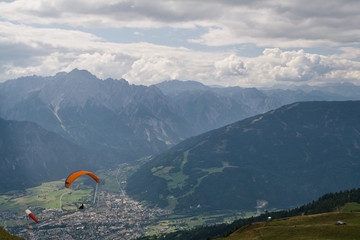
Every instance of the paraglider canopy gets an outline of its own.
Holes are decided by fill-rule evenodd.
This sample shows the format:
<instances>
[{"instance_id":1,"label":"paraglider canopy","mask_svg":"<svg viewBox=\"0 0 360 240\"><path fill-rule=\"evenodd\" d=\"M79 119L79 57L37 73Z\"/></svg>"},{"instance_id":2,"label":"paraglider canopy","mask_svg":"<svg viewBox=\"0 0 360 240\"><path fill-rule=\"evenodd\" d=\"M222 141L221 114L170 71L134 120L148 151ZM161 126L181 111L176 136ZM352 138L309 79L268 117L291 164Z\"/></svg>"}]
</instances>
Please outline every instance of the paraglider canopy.
<instances>
[{"instance_id":1,"label":"paraglider canopy","mask_svg":"<svg viewBox=\"0 0 360 240\"><path fill-rule=\"evenodd\" d=\"M99 178L93 173L86 171L78 171L76 172L75 172L69 175L67 179L65 181L65 187L69 188L73 181L74 181L79 177L86 174L87 175L89 175L91 177L98 183L100 182Z\"/></svg>"}]
</instances>

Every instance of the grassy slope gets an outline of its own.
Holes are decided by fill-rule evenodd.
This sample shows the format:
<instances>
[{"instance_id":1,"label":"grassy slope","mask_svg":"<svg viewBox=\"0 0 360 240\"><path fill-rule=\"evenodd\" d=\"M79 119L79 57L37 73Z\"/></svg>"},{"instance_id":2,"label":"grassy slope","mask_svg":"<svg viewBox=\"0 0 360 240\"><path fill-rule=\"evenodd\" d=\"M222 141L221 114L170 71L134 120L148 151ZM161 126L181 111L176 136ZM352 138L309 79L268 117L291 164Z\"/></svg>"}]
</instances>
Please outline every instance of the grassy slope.
<instances>
[{"instance_id":1,"label":"grassy slope","mask_svg":"<svg viewBox=\"0 0 360 240\"><path fill-rule=\"evenodd\" d=\"M301 216L273 220L269 222L259 222L248 225L241 228L226 238L221 238L218 240L254 240L258 239L267 240L285 239L290 240L312 239L321 240L337 240L360 239L360 213L342 212L332 212L334 213L329 213ZM342 221L348 224L341 226L336 225L337 221Z\"/></svg>"},{"instance_id":2,"label":"grassy slope","mask_svg":"<svg viewBox=\"0 0 360 240\"><path fill-rule=\"evenodd\" d=\"M60 209L60 203L62 208L75 208L74 203L85 201L92 201L92 185L83 189L78 190L68 189L64 187L64 181L54 181L45 183L37 187L32 188L28 188L25 192L20 191L16 191L6 194L0 196L0 208L4 210L4 209L11 210L23 213L24 210L29 207L56 208Z\"/></svg>"},{"instance_id":3,"label":"grassy slope","mask_svg":"<svg viewBox=\"0 0 360 240\"><path fill-rule=\"evenodd\" d=\"M3 240L21 240L24 239L13 235L12 235L5 230L1 227L0 228L0 239Z\"/></svg>"},{"instance_id":4,"label":"grassy slope","mask_svg":"<svg viewBox=\"0 0 360 240\"><path fill-rule=\"evenodd\" d=\"M47 182L43 183L39 186L31 188L28 188L24 191L13 191L0 195L0 209L16 211L22 213L27 207L33 207L67 209L77 208L76 204L83 203L92 203L95 186L95 182L87 176L82 176L73 183L70 188L65 188L64 185L65 179L57 181ZM98 187L98 191L103 190L110 192L119 192L120 190L117 175L121 173L119 169L115 168L114 170L104 170L96 173L101 180L101 182ZM131 171L132 167L123 167L123 171Z\"/></svg>"}]
</instances>

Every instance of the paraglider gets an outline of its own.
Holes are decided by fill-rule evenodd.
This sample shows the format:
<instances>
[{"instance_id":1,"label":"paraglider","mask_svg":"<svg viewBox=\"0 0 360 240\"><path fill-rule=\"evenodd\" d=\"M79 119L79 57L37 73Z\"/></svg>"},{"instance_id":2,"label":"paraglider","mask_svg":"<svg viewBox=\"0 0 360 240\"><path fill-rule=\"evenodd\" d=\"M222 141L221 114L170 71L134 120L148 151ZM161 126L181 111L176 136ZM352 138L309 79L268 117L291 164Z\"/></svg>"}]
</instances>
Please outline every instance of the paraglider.
<instances>
[{"instance_id":1,"label":"paraglider","mask_svg":"<svg viewBox=\"0 0 360 240\"><path fill-rule=\"evenodd\" d=\"M89 175L91 177L98 183L100 182L99 178L93 173L86 171L78 171L76 172L75 172L69 175L67 179L65 181L65 187L69 188L73 181L74 181L79 177L86 174L87 175Z\"/></svg>"},{"instance_id":2,"label":"paraglider","mask_svg":"<svg viewBox=\"0 0 360 240\"><path fill-rule=\"evenodd\" d=\"M100 183L100 181L99 179L94 173L86 171L78 171L69 175L67 179L65 181L65 187L68 188L69 188L72 183L73 182L79 177L83 175L88 175L96 181L96 183ZM93 203L95 203L97 190L98 186L98 184L96 184L96 188L94 194L94 198ZM84 207L82 204L82 208L78 208L80 209L84 209Z\"/></svg>"}]
</instances>

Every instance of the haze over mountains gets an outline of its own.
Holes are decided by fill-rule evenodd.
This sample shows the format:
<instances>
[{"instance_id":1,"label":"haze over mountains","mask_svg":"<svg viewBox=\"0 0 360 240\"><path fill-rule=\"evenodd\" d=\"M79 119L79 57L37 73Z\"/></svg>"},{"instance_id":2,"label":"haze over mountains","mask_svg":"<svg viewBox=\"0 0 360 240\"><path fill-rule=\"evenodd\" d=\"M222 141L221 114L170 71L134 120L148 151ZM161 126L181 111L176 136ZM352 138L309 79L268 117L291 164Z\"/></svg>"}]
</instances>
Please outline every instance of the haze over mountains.
<instances>
[{"instance_id":1,"label":"haze over mountains","mask_svg":"<svg viewBox=\"0 0 360 240\"><path fill-rule=\"evenodd\" d=\"M301 101L332 101L355 100L360 99L360 87L349 84L330 85L314 87L309 86L293 87L293 89L268 89L264 90L253 88L229 87L210 87L194 81L180 81L174 80L164 82L156 85L162 92L173 100L181 109L185 118L195 126L195 135L207 131L232 123L245 118L269 111L290 103Z\"/></svg>"},{"instance_id":2,"label":"haze over mountains","mask_svg":"<svg viewBox=\"0 0 360 240\"><path fill-rule=\"evenodd\" d=\"M6 119L33 121L48 130L57 133L73 142L92 150L101 157L103 164L132 160L150 154L157 153L178 142L190 134L189 124L178 112L177 107L167 100L158 88L130 85L124 80L117 80L109 79L102 81L88 72L75 69L69 73L60 73L53 77L27 77L9 81L0 85L1 104L0 109L0 116Z\"/></svg>"},{"instance_id":3,"label":"haze over mountains","mask_svg":"<svg viewBox=\"0 0 360 240\"><path fill-rule=\"evenodd\" d=\"M186 140L164 153L156 157L143 166L129 179L127 192L139 200L146 200L162 207L169 207L179 211L239 210L244 209L255 210L255 207L271 209L276 208L288 208L309 202L325 193L343 190L357 187L360 180L360 101L342 101L340 102L301 102L287 105L275 110L240 121Z\"/></svg>"},{"instance_id":4,"label":"haze over mountains","mask_svg":"<svg viewBox=\"0 0 360 240\"><path fill-rule=\"evenodd\" d=\"M31 76L7 81L0 84L0 117L6 120L26 121L36 123L38 128L57 134L76 146L85 149L87 155L93 156L91 166L96 168L105 167L111 167L120 162L133 161L139 158L150 155L155 156L187 138L209 131L254 115L268 111L296 101L360 99L360 91L358 86L350 85L315 87L303 87L303 89L287 90L276 89L270 90L263 90L252 88L231 87L227 88L211 87L192 81L168 81L152 86L131 85L124 79L117 80L111 79L101 80L87 71L75 69L68 73L62 72L50 77ZM47 164L51 164L53 158L49 157ZM12 142L5 138L2 142ZM34 162L34 165L43 164Z\"/></svg>"}]
</instances>

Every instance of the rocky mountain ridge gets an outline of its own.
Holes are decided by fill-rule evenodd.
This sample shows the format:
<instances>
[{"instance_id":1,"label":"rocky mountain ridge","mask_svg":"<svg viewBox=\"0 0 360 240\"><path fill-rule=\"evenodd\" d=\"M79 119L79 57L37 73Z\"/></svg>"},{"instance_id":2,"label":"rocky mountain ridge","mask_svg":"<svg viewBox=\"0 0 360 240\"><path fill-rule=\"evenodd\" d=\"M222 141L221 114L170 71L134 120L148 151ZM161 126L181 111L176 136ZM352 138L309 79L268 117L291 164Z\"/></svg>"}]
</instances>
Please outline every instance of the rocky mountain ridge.
<instances>
[{"instance_id":1,"label":"rocky mountain ridge","mask_svg":"<svg viewBox=\"0 0 360 240\"><path fill-rule=\"evenodd\" d=\"M131 160L151 154L155 154L164 150L188 136L192 130L187 122L178 112L177 106L167 99L158 88L132 85L124 80L107 79L102 81L86 71L75 69L69 73L60 73L52 77L34 77L16 79L0 84L0 116L6 119L31 121L36 123L48 130L57 133L71 141L84 147L97 150L97 154L104 154L105 162L111 163Z\"/></svg>"},{"instance_id":2,"label":"rocky mountain ridge","mask_svg":"<svg viewBox=\"0 0 360 240\"><path fill-rule=\"evenodd\" d=\"M296 101L360 99L356 90L360 87L350 86L319 88L310 88L281 90L281 89L264 90L252 88L228 87L210 87L194 81L168 81L152 86L131 85L124 79L108 79L102 80L85 70L75 69L69 73L61 72L54 76L46 77L33 76L10 80L0 84L0 117L10 120L27 121L35 122L47 130L52 131L75 143L91 150L104 159L103 163L109 166L115 163L134 160L145 156L158 154L187 138L206 132L257 114L266 112ZM352 91L345 91L351 87Z\"/></svg>"}]
</instances>

